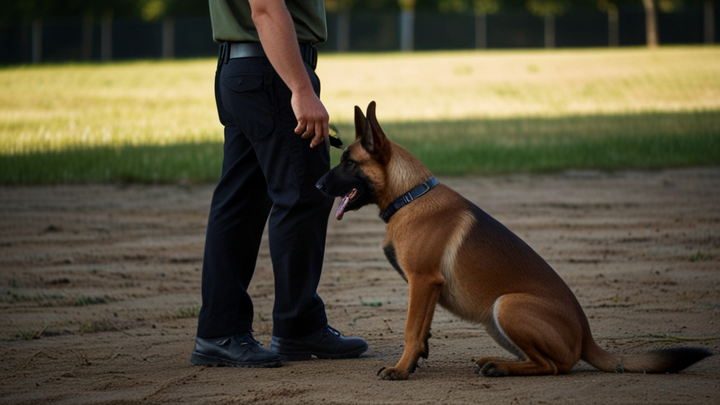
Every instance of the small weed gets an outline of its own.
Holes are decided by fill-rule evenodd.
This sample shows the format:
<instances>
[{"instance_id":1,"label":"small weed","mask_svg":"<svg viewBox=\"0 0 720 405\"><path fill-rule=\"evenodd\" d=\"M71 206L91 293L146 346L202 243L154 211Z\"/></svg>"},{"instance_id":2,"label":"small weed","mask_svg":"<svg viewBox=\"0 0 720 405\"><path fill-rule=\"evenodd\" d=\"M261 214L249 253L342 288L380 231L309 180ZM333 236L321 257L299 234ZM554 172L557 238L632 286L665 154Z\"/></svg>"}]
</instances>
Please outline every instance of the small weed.
<instances>
[{"instance_id":1,"label":"small weed","mask_svg":"<svg viewBox=\"0 0 720 405\"><path fill-rule=\"evenodd\" d=\"M689 260L692 262L708 261L713 259L713 255L699 251L698 251L690 256L689 255Z\"/></svg>"},{"instance_id":2,"label":"small weed","mask_svg":"<svg viewBox=\"0 0 720 405\"><path fill-rule=\"evenodd\" d=\"M111 301L110 297L104 296L80 296L73 299L72 306L85 306L90 305L103 304Z\"/></svg>"},{"instance_id":3,"label":"small weed","mask_svg":"<svg viewBox=\"0 0 720 405\"><path fill-rule=\"evenodd\" d=\"M81 334L86 334L103 332L114 331L119 331L120 329L112 322L108 320L104 319L102 320L92 321L81 324L78 330Z\"/></svg>"},{"instance_id":4,"label":"small weed","mask_svg":"<svg viewBox=\"0 0 720 405\"><path fill-rule=\"evenodd\" d=\"M197 318L200 312L200 305L196 305L191 307L183 307L176 310L169 318L173 319Z\"/></svg>"},{"instance_id":5,"label":"small weed","mask_svg":"<svg viewBox=\"0 0 720 405\"><path fill-rule=\"evenodd\" d=\"M15 334L15 338L19 340L31 340L40 339L43 335L45 328L41 328L43 329L35 330L23 330L19 331Z\"/></svg>"},{"instance_id":6,"label":"small weed","mask_svg":"<svg viewBox=\"0 0 720 405\"><path fill-rule=\"evenodd\" d=\"M361 300L361 305L363 306L376 307L380 307L382 306L382 302L380 301L365 301Z\"/></svg>"}]
</instances>

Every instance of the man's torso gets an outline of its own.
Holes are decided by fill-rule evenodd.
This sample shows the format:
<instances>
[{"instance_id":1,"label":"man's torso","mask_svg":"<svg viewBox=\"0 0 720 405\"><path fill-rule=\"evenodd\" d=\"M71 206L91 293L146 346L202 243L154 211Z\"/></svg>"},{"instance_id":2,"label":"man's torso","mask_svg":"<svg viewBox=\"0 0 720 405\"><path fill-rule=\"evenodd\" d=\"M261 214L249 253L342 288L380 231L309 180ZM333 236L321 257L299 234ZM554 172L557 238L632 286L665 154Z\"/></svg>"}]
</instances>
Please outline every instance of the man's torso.
<instances>
[{"instance_id":1,"label":"man's torso","mask_svg":"<svg viewBox=\"0 0 720 405\"><path fill-rule=\"evenodd\" d=\"M258 42L259 38L251 17L251 10L247 0L209 0L210 14L213 33L213 39L217 42ZM317 43L326 41L327 35L327 27L324 0L285 0L286 5L293 19L296 33L299 42Z\"/></svg>"}]
</instances>

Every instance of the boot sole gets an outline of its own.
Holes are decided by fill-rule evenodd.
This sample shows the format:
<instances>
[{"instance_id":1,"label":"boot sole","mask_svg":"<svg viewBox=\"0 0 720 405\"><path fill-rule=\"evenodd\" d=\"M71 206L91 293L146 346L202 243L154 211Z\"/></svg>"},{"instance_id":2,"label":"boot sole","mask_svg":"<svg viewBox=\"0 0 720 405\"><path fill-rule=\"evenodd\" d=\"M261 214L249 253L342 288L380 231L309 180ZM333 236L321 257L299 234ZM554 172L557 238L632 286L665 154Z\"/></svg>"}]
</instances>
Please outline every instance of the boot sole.
<instances>
[{"instance_id":1,"label":"boot sole","mask_svg":"<svg viewBox=\"0 0 720 405\"><path fill-rule=\"evenodd\" d=\"M273 368L282 366L282 360L273 360L261 362L239 362L217 357L209 356L195 352L192 352L190 361L192 365L200 366L219 367L232 367L255 368Z\"/></svg>"}]
</instances>

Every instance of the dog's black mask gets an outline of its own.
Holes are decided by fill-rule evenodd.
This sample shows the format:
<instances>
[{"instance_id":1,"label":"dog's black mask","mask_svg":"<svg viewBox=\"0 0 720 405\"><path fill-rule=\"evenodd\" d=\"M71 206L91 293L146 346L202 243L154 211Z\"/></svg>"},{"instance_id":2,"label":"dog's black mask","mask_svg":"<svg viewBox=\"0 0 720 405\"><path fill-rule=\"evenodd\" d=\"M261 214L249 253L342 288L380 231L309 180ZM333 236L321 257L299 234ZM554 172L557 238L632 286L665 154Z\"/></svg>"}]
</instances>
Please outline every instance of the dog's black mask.
<instances>
[{"instance_id":1,"label":"dog's black mask","mask_svg":"<svg viewBox=\"0 0 720 405\"><path fill-rule=\"evenodd\" d=\"M324 193L333 197L341 197L336 214L336 219L341 219L344 212L358 209L366 205L378 202L374 185L369 176L363 172L362 165L353 160L350 151L357 151L352 148L362 148L376 162L383 164L388 162L391 149L388 141L378 123L375 113L376 102L372 101L368 106L366 119L359 107L355 106L355 122L356 142L348 147L344 152L339 164L318 180L316 187Z\"/></svg>"},{"instance_id":2,"label":"dog's black mask","mask_svg":"<svg viewBox=\"0 0 720 405\"><path fill-rule=\"evenodd\" d=\"M336 219L342 219L344 212L349 211L356 210L364 206L375 202L375 197L372 184L368 177L364 174L356 162L350 159L347 150L343 155L340 163L319 179L315 187L327 195L333 197L341 197L336 214Z\"/></svg>"}]
</instances>

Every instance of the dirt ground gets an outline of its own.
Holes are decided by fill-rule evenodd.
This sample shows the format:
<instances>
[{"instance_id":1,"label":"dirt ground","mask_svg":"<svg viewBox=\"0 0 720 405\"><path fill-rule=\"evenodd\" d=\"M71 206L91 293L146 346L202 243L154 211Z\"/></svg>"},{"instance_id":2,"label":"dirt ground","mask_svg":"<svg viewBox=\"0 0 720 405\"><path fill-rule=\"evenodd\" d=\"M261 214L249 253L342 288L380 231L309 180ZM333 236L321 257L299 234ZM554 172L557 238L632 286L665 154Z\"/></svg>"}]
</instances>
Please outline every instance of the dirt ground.
<instances>
[{"instance_id":1,"label":"dirt ground","mask_svg":"<svg viewBox=\"0 0 720 405\"><path fill-rule=\"evenodd\" d=\"M381 367L394 364L401 352L407 285L387 263L380 248L384 227L374 206L346 214L344 221L331 221L325 267L320 289L332 325L347 334L367 338L371 350L360 359L295 362L278 369L206 368L189 366L200 293L201 257L211 186L95 186L11 187L0 188L0 403L112 404L145 402L152 403L469 403L720 403L720 355L708 358L677 375L604 374L581 362L569 376L489 378L474 375L473 358L505 355L481 327L459 320L441 308L435 316L429 357L407 382L379 381L374 373ZM631 353L662 347L690 345L720 350L720 169L691 169L654 172L571 172L549 175L441 178L516 232L547 260L573 289L588 315L597 342L613 351ZM261 342L269 345L273 291L271 266L265 240L251 290L256 306L256 335Z\"/></svg>"}]
</instances>

